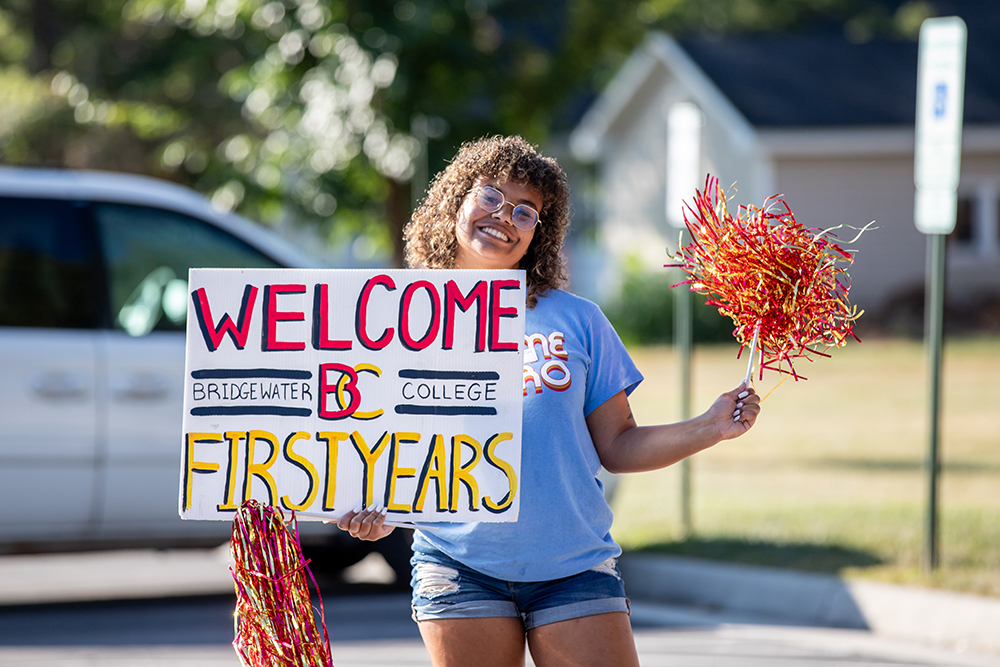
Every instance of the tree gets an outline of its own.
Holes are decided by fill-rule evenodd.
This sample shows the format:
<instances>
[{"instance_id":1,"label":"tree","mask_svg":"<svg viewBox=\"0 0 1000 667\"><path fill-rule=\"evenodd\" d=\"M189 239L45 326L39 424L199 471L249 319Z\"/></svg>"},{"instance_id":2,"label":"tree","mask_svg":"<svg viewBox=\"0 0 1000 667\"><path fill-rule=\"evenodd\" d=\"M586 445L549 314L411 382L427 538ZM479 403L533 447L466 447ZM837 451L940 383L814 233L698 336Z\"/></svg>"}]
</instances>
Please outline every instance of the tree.
<instances>
[{"instance_id":1,"label":"tree","mask_svg":"<svg viewBox=\"0 0 1000 667\"><path fill-rule=\"evenodd\" d=\"M407 134L396 132L371 101L394 77L396 62L391 53L375 53L361 45L337 19L344 5L306 3L287 9L283 3L252 0L197 2L165 0L105 0L95 3L48 0L39 3L7 2L0 23L27 45L8 58L4 72L31 88L33 102L16 132L0 136L2 158L8 162L102 168L151 173L183 182L211 195L214 204L223 209L235 208L269 224L291 217L311 221L352 237L358 233L386 236L381 216L389 179L405 181L411 174L415 143ZM330 224L339 207L336 226Z\"/></svg>"},{"instance_id":2,"label":"tree","mask_svg":"<svg viewBox=\"0 0 1000 667\"><path fill-rule=\"evenodd\" d=\"M904 9L921 8L926 2L863 3L856 0L383 0L0 0L0 160L11 163L100 168L152 174L182 182L208 194L219 208L237 210L267 224L306 224L336 246L360 235L366 248L382 249L401 264L401 229L428 171L437 171L461 141L492 133L518 133L539 144L553 132L568 129L648 29L738 31L827 23L881 29Z\"/></svg>"}]
</instances>

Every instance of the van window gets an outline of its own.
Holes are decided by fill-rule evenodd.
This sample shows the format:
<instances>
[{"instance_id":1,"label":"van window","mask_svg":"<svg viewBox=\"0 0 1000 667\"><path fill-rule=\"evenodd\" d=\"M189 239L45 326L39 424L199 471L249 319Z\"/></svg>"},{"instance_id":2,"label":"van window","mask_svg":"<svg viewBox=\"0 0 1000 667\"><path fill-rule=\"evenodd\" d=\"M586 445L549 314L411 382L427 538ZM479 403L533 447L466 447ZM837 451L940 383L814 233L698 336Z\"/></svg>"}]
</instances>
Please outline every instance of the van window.
<instances>
[{"instance_id":1,"label":"van window","mask_svg":"<svg viewBox=\"0 0 1000 667\"><path fill-rule=\"evenodd\" d=\"M93 209L103 250L110 291L110 303L113 326L135 336L145 335L152 331L184 331L188 301L187 282L188 268L278 268L277 263L240 239L204 221L171 211L132 205L97 203Z\"/></svg>"},{"instance_id":2,"label":"van window","mask_svg":"<svg viewBox=\"0 0 1000 667\"><path fill-rule=\"evenodd\" d=\"M98 275L96 245L80 214L80 209L69 202L0 197L0 326L59 328L94 328L100 325L100 308L95 279Z\"/></svg>"}]
</instances>

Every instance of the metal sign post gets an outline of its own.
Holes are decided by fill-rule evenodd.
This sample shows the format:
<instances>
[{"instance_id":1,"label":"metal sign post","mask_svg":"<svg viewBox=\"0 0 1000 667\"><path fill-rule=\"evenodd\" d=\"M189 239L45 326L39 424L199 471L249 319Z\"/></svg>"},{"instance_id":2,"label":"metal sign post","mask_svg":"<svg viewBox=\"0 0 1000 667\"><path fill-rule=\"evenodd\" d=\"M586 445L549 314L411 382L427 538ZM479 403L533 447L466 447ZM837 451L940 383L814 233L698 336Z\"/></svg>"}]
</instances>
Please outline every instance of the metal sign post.
<instances>
[{"instance_id":1,"label":"metal sign post","mask_svg":"<svg viewBox=\"0 0 1000 667\"><path fill-rule=\"evenodd\" d=\"M670 225L681 230L678 242L682 243L685 226L683 212L686 198L692 197L699 184L700 172L700 138L702 122L702 116L696 105L689 103L676 103L670 109L668 115L666 217ZM682 287L675 290L674 329L674 342L678 351L681 370L681 385L680 418L684 420L691 418L692 299L690 290ZM693 524L691 506L691 462L689 457L681 461L681 515L682 537L687 538L693 534Z\"/></svg>"},{"instance_id":2,"label":"metal sign post","mask_svg":"<svg viewBox=\"0 0 1000 667\"><path fill-rule=\"evenodd\" d=\"M967 28L960 17L927 19L920 28L918 64L915 168L916 191L914 220L918 230L928 235L925 327L930 371L927 470L927 501L924 554L924 566L931 571L938 566L938 492L940 416L940 375L943 340L943 309L945 294L945 236L954 229L957 211L957 188L959 183Z\"/></svg>"}]
</instances>

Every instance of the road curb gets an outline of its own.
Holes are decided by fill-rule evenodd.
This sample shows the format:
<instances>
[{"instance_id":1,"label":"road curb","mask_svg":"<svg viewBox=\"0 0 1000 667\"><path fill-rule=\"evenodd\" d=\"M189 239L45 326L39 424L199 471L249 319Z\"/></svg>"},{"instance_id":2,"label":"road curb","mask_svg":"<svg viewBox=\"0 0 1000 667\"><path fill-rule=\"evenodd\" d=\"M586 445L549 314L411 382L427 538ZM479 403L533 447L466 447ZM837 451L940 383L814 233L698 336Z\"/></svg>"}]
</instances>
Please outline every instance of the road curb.
<instances>
[{"instance_id":1,"label":"road curb","mask_svg":"<svg viewBox=\"0 0 1000 667\"><path fill-rule=\"evenodd\" d=\"M620 558L619 564L631 597L637 600L698 607L710 611L757 618L761 621L797 625L868 630L882 636L913 641L954 650L1000 655L1000 599L906 586L846 580L834 575L790 571L775 568L715 562L661 554L627 553Z\"/></svg>"}]
</instances>

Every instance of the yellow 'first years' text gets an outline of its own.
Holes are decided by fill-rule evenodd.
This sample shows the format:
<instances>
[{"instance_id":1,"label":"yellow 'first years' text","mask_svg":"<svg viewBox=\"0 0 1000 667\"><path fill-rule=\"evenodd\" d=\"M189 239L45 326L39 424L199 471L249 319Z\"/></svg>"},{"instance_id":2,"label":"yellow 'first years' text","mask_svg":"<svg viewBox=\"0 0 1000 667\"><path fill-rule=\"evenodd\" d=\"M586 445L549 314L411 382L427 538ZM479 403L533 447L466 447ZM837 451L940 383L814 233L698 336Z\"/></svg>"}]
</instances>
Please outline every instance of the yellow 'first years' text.
<instances>
[{"instance_id":1,"label":"yellow 'first years' text","mask_svg":"<svg viewBox=\"0 0 1000 667\"><path fill-rule=\"evenodd\" d=\"M221 512L235 511L243 500L250 499L254 480L265 488L271 504L295 511L309 510L319 499L323 511L330 512L346 503L337 503L337 479L338 457L353 451L363 467L362 502L367 507L376 501L376 486L381 500L389 512L412 514L457 512L463 497L470 511L482 509L495 513L502 513L513 503L518 483L515 467L497 455L497 447L514 436L509 432L494 433L483 443L464 433L446 438L443 434L432 434L427 438L416 432L383 432L371 442L358 431L295 431L282 438L268 431L251 429L246 431L192 432L185 434L182 507L184 511L191 509L193 487L201 475L225 475L225 484L216 509ZM304 477L306 490L297 497L282 495L270 470L279 460L298 469ZM482 464L506 476L508 487L506 495L498 499L480 494L476 468ZM422 442L426 448L420 467L401 465L400 454L404 446L420 446ZM311 440L326 452L321 465L296 451L295 447ZM385 456L385 483L376 484L376 465ZM400 491L400 480L413 478L412 495ZM433 491L433 506L427 507L427 497Z\"/></svg>"}]
</instances>

